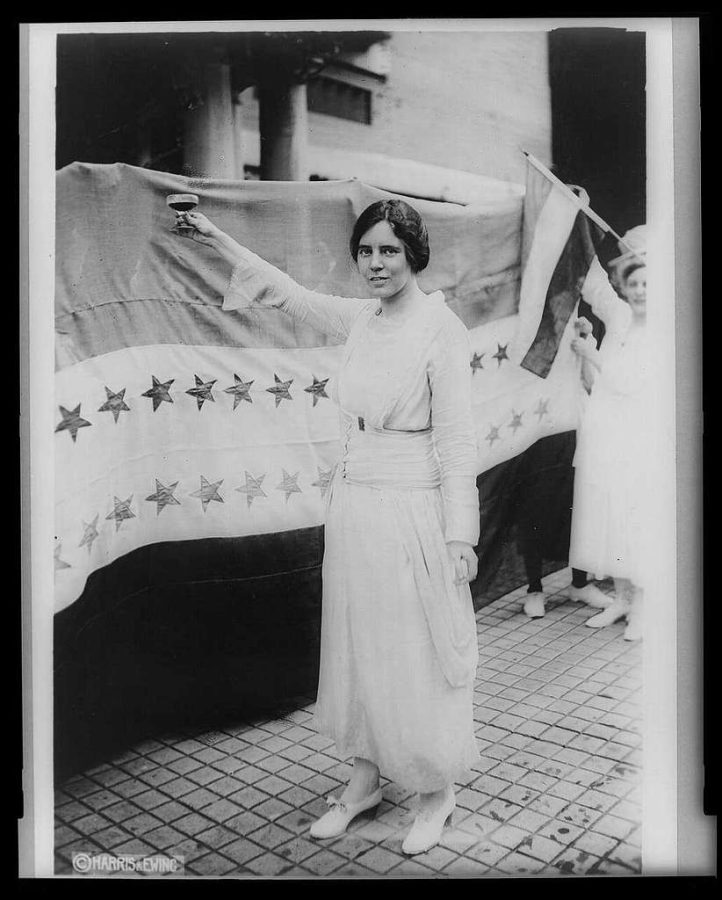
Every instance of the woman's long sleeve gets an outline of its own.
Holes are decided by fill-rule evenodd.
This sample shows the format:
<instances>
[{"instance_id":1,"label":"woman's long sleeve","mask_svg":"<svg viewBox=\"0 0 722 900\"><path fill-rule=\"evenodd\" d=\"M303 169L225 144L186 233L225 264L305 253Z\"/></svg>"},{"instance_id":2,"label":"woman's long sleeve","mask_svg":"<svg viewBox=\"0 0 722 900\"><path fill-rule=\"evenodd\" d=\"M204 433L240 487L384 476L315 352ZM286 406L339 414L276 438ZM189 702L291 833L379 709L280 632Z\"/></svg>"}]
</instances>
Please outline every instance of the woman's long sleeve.
<instances>
[{"instance_id":1,"label":"woman's long sleeve","mask_svg":"<svg viewBox=\"0 0 722 900\"><path fill-rule=\"evenodd\" d=\"M471 409L471 371L469 367L470 349L467 329L454 315L445 325L434 343L429 368L429 378L431 393L431 421L436 449L440 460L445 516L445 541L461 541L474 545L478 542L480 529L478 489L476 485L477 463L477 444Z\"/></svg>"},{"instance_id":2,"label":"woman's long sleeve","mask_svg":"<svg viewBox=\"0 0 722 900\"><path fill-rule=\"evenodd\" d=\"M356 317L371 301L322 294L305 288L277 268L246 248L239 247L239 258L234 266L228 288L223 299L223 310L246 308L252 304L267 307L275 307L319 331L341 341L345 340Z\"/></svg>"},{"instance_id":3,"label":"woman's long sleeve","mask_svg":"<svg viewBox=\"0 0 722 900\"><path fill-rule=\"evenodd\" d=\"M627 327L630 314L629 308L625 301L620 298L610 283L607 275L596 256L591 264L582 288L583 299L590 305L594 314L604 323L607 330L622 329Z\"/></svg>"}]
</instances>

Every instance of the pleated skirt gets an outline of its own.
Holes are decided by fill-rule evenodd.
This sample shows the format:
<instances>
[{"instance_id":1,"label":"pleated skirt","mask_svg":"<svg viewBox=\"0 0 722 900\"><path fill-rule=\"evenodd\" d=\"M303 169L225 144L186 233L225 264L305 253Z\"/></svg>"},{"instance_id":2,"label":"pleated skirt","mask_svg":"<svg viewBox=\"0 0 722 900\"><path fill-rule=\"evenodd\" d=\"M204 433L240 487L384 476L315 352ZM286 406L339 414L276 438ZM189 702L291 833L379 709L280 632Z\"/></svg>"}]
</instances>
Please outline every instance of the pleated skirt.
<instances>
[{"instance_id":1,"label":"pleated skirt","mask_svg":"<svg viewBox=\"0 0 722 900\"><path fill-rule=\"evenodd\" d=\"M384 775L410 791L433 792L463 777L478 757L473 726L473 691L478 654L474 610L468 585L456 586L444 536L443 502L429 438L407 440L403 434L388 439L367 432L352 442L332 482L326 516L320 674L314 726L333 739L341 757L362 757L375 763Z\"/></svg>"}]
</instances>

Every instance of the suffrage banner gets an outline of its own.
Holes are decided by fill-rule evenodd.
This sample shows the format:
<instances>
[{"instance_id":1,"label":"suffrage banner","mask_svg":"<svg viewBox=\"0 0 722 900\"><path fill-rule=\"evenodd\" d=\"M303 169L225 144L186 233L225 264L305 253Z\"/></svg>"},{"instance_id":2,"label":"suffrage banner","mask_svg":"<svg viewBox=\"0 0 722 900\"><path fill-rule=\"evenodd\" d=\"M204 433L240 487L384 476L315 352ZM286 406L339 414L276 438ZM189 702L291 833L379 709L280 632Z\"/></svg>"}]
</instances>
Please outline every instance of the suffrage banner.
<instances>
[{"instance_id":1,"label":"suffrage banner","mask_svg":"<svg viewBox=\"0 0 722 900\"><path fill-rule=\"evenodd\" d=\"M81 597L90 574L140 548L175 542L187 549L189 542L268 535L269 571L284 570L282 535L321 528L326 488L338 454L338 416L326 389L340 361L340 346L275 309L221 310L231 270L210 248L172 234L173 214L166 204L167 194L189 191L200 195L199 209L240 242L311 289L344 296L365 296L347 247L356 216L373 201L393 195L355 181L295 183L202 181L123 165L75 164L58 172L56 208L56 529L55 564L56 610L64 609ZM472 350L470 361L481 474L518 455L540 438L575 428L580 396L575 358L562 338L546 379L518 365L519 303L523 201L512 197L469 206L412 199L430 229L431 263L419 278L423 291L440 290L468 328Z\"/></svg>"},{"instance_id":2,"label":"suffrage banner","mask_svg":"<svg viewBox=\"0 0 722 900\"><path fill-rule=\"evenodd\" d=\"M340 451L338 415L329 388L341 359L342 346L274 309L221 309L232 269L209 248L170 232L175 219L165 200L169 193L198 193L201 209L232 237L309 288L343 296L365 296L347 246L354 221L367 205L390 194L355 181L299 183L201 181L122 165L73 164L56 174L55 427L55 557L54 700L56 776L71 774L139 736L312 699L318 676L325 494ZM573 325L556 330L553 358L545 378L519 364L538 331L519 310L523 224L532 221L521 198L515 196L467 206L412 199L430 229L431 263L419 279L424 291L440 290L469 331L473 412L477 430L481 533L478 577L471 588L477 607L526 582L524 547L532 543L545 573L566 564L571 500L571 460L582 392L576 359L569 346Z\"/></svg>"}]
</instances>

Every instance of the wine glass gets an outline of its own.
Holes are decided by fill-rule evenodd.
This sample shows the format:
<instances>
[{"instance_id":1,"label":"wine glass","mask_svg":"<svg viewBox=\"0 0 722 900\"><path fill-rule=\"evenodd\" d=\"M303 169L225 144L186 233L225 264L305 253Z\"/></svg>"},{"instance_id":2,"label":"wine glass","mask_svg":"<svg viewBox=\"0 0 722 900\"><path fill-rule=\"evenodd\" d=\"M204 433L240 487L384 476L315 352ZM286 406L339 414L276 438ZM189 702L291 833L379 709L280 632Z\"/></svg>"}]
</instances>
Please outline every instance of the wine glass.
<instances>
[{"instance_id":1,"label":"wine glass","mask_svg":"<svg viewBox=\"0 0 722 900\"><path fill-rule=\"evenodd\" d=\"M187 193L169 194L166 201L168 206L177 212L187 212L195 208L199 203L199 199L198 195ZM186 223L177 222L171 230L185 234L189 234L194 231L194 227Z\"/></svg>"}]
</instances>

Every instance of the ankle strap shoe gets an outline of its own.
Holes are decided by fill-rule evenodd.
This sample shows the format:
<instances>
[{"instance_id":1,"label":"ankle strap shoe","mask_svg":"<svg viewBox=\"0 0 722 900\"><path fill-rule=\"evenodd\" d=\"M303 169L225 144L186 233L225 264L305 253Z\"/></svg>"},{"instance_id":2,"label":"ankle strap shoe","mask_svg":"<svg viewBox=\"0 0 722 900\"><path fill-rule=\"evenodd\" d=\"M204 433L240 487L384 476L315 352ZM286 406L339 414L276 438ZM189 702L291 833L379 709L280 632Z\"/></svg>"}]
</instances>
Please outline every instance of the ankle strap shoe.
<instances>
[{"instance_id":1,"label":"ankle strap shoe","mask_svg":"<svg viewBox=\"0 0 722 900\"><path fill-rule=\"evenodd\" d=\"M372 794L360 801L353 803L341 801L334 797L329 797L325 800L331 809L326 813L311 826L310 835L315 838L325 839L339 836L345 833L350 822L361 813L379 805L384 797L380 787Z\"/></svg>"},{"instance_id":2,"label":"ankle strap shoe","mask_svg":"<svg viewBox=\"0 0 722 900\"><path fill-rule=\"evenodd\" d=\"M402 852L408 855L414 855L426 852L438 844L445 824L451 816L455 808L455 797L452 789L448 789L447 797L439 808L432 812L421 810L417 815L412 828L402 844Z\"/></svg>"}]
</instances>

